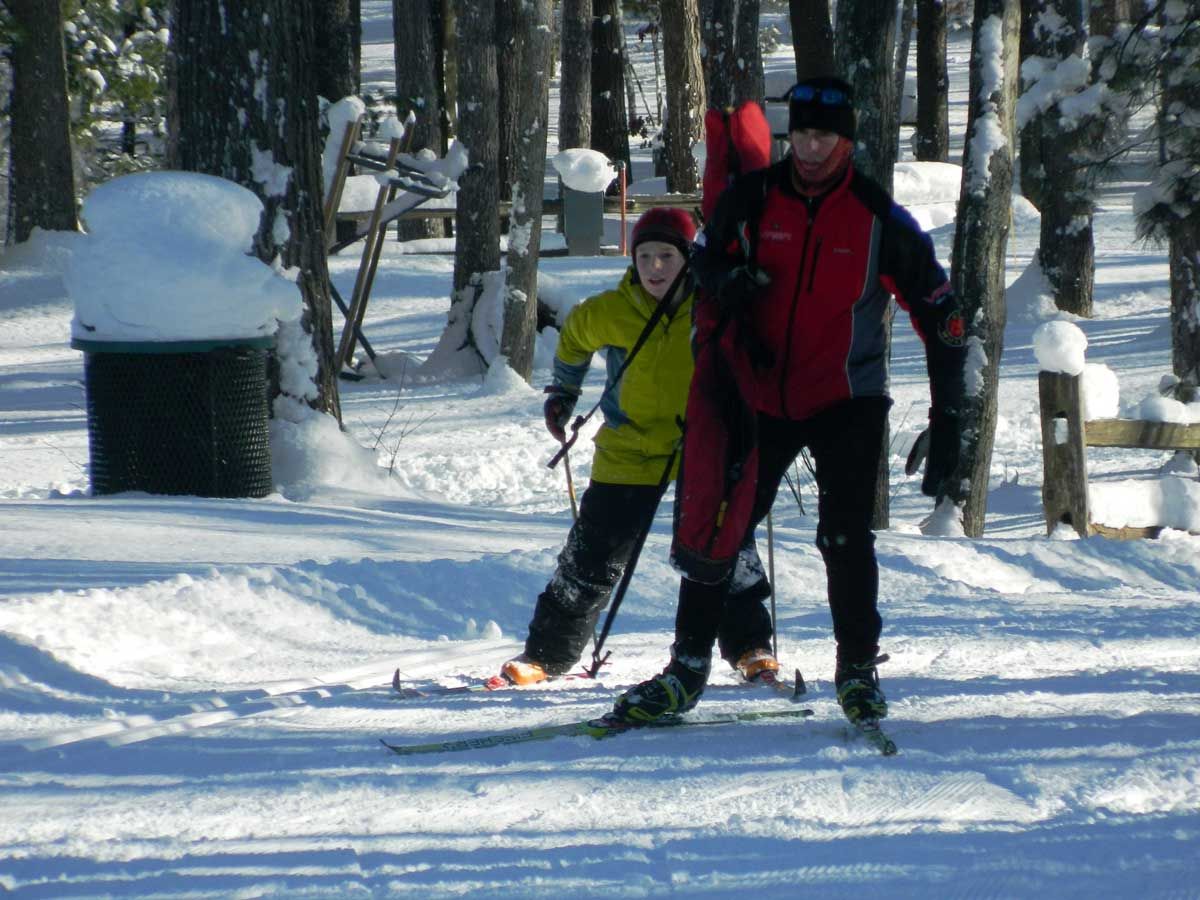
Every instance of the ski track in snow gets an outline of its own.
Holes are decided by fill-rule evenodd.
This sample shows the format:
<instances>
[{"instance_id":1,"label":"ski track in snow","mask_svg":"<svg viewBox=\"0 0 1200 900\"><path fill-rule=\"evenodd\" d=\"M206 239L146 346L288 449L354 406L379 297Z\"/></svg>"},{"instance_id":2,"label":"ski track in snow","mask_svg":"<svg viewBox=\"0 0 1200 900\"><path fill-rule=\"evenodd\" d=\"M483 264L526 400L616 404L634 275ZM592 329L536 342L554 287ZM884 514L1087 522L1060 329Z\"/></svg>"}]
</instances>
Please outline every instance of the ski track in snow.
<instances>
[{"instance_id":1,"label":"ski track in snow","mask_svg":"<svg viewBox=\"0 0 1200 900\"><path fill-rule=\"evenodd\" d=\"M987 535L982 540L924 537L917 527L930 505L898 470L927 407L923 354L904 321L895 329L892 528L878 535L890 732L901 752L888 760L850 734L832 698L833 646L814 522L783 492L774 512L780 657L806 676L812 719L631 733L601 741L574 737L469 752L396 757L377 742L426 743L591 718L609 709L616 693L661 668L667 658L677 582L667 563L671 505L661 507L598 678L495 692L396 697L388 682L398 665L405 685L430 689L486 678L516 649L570 522L561 471L549 471L538 388L400 377L341 385L348 430L395 472L293 485L262 501L86 495L87 440L80 356L66 346L71 308L46 278L0 275L0 830L0 892L22 897L618 897L771 895L822 898L1200 898L1200 538L1169 531L1153 542L1066 541L1044 537L1032 319L1009 318ZM1086 323L1090 356L1120 373L1124 401L1147 394L1169 366L1165 256L1131 242L1130 196L1137 179L1108 189L1097 222L1097 318ZM419 363L442 333L450 258L400 254L388 243L365 328L390 368ZM625 260L545 259L542 274L558 293L579 299L616 281ZM391 78L390 4L365 0L364 80L374 86ZM768 708L787 701L751 687L712 689L697 712ZM1095 454L1096 475L1153 474L1164 459L1123 451ZM1025 269L1037 244L1038 222L1017 218L1009 243L1009 282ZM961 35L951 38L952 125L964 117L967 47ZM572 454L577 486L587 484L592 446L583 439ZM347 296L358 261L333 257L333 277ZM944 226L933 233L943 261L953 234ZM638 48L637 70L652 84L652 60ZM583 400L599 398L599 358ZM732 686L732 673L718 662L712 683ZM798 472L808 513L816 509L810 483Z\"/></svg>"}]
</instances>

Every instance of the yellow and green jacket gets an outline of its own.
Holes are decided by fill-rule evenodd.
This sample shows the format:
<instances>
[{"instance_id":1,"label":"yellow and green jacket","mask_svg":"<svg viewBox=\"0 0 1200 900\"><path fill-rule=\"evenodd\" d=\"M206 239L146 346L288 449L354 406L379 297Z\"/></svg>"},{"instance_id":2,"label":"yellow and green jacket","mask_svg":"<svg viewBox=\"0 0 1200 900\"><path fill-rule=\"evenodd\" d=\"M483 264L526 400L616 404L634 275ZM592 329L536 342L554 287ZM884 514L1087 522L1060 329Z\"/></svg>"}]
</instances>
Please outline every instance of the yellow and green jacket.
<instances>
[{"instance_id":1,"label":"yellow and green jacket","mask_svg":"<svg viewBox=\"0 0 1200 900\"><path fill-rule=\"evenodd\" d=\"M694 293L690 293L673 313L662 317L621 378L621 383L610 391L600 406L605 420L594 440L596 447L591 476L594 481L623 484L658 484L667 460L682 435L676 419L684 415L693 368L690 334ZM569 313L560 335L553 370L554 384L578 396L595 351L606 349L607 390L655 310L658 302L633 280L634 269L630 267L617 288L585 299ZM676 458L671 478L679 466Z\"/></svg>"}]
</instances>

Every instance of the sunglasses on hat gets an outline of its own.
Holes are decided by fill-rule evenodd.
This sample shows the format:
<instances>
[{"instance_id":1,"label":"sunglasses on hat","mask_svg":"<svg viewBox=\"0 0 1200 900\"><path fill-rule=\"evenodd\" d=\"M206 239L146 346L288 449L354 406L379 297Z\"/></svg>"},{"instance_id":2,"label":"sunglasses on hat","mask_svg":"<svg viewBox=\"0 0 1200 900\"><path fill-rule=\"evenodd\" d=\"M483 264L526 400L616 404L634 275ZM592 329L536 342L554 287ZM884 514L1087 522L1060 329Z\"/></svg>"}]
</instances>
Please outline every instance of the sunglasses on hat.
<instances>
[{"instance_id":1,"label":"sunglasses on hat","mask_svg":"<svg viewBox=\"0 0 1200 900\"><path fill-rule=\"evenodd\" d=\"M815 102L828 107L847 107L851 105L849 95L842 89L835 87L817 87L805 84L798 84L792 88L788 95L789 99L802 103L810 103Z\"/></svg>"}]
</instances>

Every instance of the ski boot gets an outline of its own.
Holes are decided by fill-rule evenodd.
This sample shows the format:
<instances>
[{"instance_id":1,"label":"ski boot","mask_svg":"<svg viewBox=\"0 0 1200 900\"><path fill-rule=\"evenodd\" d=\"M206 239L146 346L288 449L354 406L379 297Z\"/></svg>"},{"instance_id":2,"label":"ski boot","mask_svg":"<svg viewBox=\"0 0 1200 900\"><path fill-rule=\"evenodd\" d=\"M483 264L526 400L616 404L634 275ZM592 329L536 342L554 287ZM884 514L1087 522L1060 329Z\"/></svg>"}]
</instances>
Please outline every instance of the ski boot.
<instances>
[{"instance_id":1,"label":"ski boot","mask_svg":"<svg viewBox=\"0 0 1200 900\"><path fill-rule=\"evenodd\" d=\"M673 657L671 662L660 675L643 682L628 690L618 698L610 715L612 719L632 725L644 725L675 718L696 706L706 686L709 668L707 661L693 660L703 668L694 668Z\"/></svg>"},{"instance_id":2,"label":"ski boot","mask_svg":"<svg viewBox=\"0 0 1200 900\"><path fill-rule=\"evenodd\" d=\"M770 650L763 648L755 648L747 651L741 655L734 666L745 681L773 680L780 668L779 663Z\"/></svg>"},{"instance_id":3,"label":"ski boot","mask_svg":"<svg viewBox=\"0 0 1200 900\"><path fill-rule=\"evenodd\" d=\"M874 723L888 715L887 700L880 689L876 664L886 657L878 657L859 663L838 662L835 678L835 684L838 701L847 719L855 725Z\"/></svg>"},{"instance_id":4,"label":"ski boot","mask_svg":"<svg viewBox=\"0 0 1200 900\"><path fill-rule=\"evenodd\" d=\"M543 665L525 654L522 654L507 661L502 665L499 676L510 684L520 686L536 684L547 680L550 676Z\"/></svg>"}]
</instances>

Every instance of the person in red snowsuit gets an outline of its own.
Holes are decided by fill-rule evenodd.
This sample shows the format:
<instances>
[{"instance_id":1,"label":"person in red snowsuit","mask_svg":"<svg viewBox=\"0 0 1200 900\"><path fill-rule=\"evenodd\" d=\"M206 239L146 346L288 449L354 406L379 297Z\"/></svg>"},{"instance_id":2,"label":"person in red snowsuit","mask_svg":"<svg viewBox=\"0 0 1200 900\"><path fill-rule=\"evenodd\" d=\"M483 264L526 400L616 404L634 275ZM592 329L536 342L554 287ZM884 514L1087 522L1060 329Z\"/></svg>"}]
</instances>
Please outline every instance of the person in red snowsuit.
<instances>
[{"instance_id":1,"label":"person in red snowsuit","mask_svg":"<svg viewBox=\"0 0 1200 900\"><path fill-rule=\"evenodd\" d=\"M929 238L883 188L856 170L851 160L855 128L852 89L838 78L810 78L789 91L790 154L775 165L743 175L726 190L695 246L692 264L703 292L695 310L695 371L689 394L682 464L677 489L672 563L683 573L671 661L662 674L627 691L615 702L616 717L644 723L694 707L707 681L715 630L727 598L730 569L738 550L772 506L781 478L803 448L812 456L819 496L817 542L825 563L837 654L835 680L844 714L853 722L877 720L888 712L876 669L882 623L877 609L878 573L871 522L889 407L886 329L892 296L908 312L925 345L931 389L930 445L922 491L942 497L958 463L966 326Z\"/></svg>"}]
</instances>

